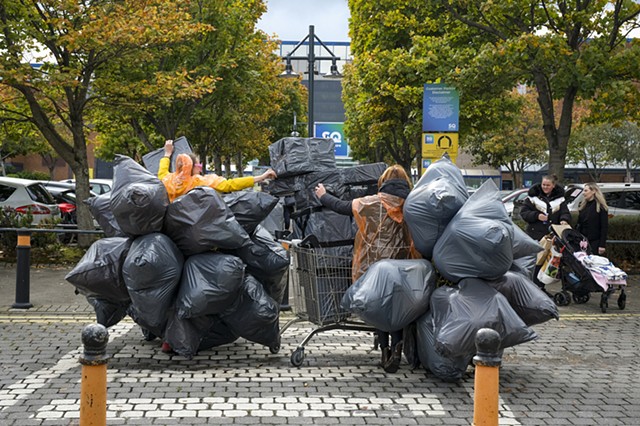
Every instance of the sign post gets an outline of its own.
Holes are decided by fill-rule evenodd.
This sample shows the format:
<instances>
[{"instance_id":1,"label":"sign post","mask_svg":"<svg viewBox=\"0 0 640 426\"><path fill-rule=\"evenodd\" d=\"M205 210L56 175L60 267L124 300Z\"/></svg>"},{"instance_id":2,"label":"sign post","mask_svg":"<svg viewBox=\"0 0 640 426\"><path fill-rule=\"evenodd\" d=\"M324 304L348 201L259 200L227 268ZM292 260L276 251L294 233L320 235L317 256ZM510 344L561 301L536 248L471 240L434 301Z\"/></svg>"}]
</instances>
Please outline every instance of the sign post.
<instances>
[{"instance_id":1,"label":"sign post","mask_svg":"<svg viewBox=\"0 0 640 426\"><path fill-rule=\"evenodd\" d=\"M443 84L424 84L423 103L423 117L422 128L423 132L422 155L423 172L431 164L440 158L446 152L454 163L456 159L458 151L459 107L459 96L456 88Z\"/></svg>"}]
</instances>

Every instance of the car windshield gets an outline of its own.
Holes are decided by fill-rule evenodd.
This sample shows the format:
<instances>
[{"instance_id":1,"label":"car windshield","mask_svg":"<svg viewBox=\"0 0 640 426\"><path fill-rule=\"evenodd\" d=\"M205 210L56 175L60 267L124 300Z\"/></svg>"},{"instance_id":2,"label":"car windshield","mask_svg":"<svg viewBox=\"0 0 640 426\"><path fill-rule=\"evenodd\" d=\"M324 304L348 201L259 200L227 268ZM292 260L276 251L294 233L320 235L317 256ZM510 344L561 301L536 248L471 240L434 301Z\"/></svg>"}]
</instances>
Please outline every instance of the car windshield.
<instances>
[{"instance_id":1,"label":"car windshield","mask_svg":"<svg viewBox=\"0 0 640 426\"><path fill-rule=\"evenodd\" d=\"M570 187L566 190L565 195L565 201L569 204L573 201L579 196L583 189L579 187Z\"/></svg>"},{"instance_id":2,"label":"car windshield","mask_svg":"<svg viewBox=\"0 0 640 426\"><path fill-rule=\"evenodd\" d=\"M26 187L26 190L32 200L40 203L47 204L55 204L55 202L51 195L45 188L41 183L34 183Z\"/></svg>"}]
</instances>

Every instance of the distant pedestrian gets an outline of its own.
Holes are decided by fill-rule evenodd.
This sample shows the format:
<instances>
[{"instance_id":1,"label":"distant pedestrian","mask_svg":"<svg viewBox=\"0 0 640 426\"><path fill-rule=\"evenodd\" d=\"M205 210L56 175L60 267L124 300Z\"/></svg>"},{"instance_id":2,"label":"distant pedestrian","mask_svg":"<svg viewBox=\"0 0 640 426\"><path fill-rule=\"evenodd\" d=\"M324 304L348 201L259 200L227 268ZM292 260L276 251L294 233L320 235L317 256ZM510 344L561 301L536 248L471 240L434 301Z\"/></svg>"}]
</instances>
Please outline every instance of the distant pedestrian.
<instances>
[{"instance_id":1,"label":"distant pedestrian","mask_svg":"<svg viewBox=\"0 0 640 426\"><path fill-rule=\"evenodd\" d=\"M604 256L606 249L606 243L608 231L608 206L604 197L599 187L594 183L585 183L583 191L583 199L579 206L579 212L577 225L576 229L588 239L592 254Z\"/></svg>"}]
</instances>

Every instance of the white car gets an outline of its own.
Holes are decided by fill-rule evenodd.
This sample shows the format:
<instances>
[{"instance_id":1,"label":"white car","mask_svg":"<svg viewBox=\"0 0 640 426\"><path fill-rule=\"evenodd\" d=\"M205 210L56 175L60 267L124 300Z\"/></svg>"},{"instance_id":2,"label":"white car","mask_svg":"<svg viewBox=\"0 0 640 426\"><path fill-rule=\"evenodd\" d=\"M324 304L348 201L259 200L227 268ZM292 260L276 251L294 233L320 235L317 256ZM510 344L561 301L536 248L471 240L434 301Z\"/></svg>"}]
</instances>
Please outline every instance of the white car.
<instances>
[{"instance_id":1,"label":"white car","mask_svg":"<svg viewBox=\"0 0 640 426\"><path fill-rule=\"evenodd\" d=\"M113 186L112 179L89 179L90 187L90 191L98 195L105 193L110 192ZM65 183L70 183L75 185L75 179L66 179L59 181Z\"/></svg>"},{"instance_id":2,"label":"white car","mask_svg":"<svg viewBox=\"0 0 640 426\"><path fill-rule=\"evenodd\" d=\"M515 211L515 219L519 219L519 211L522 206L522 204L528 195L529 188L522 188L514 190L502 198L502 201L509 216L509 217L513 217Z\"/></svg>"},{"instance_id":3,"label":"white car","mask_svg":"<svg viewBox=\"0 0 640 426\"><path fill-rule=\"evenodd\" d=\"M609 208L608 212L610 217L618 215L640 215L640 183L597 183L598 186L602 192ZM570 184L565 191L565 197L568 207L571 212L577 212L579 208L579 204L583 199L583 192L584 184Z\"/></svg>"},{"instance_id":4,"label":"white car","mask_svg":"<svg viewBox=\"0 0 640 426\"><path fill-rule=\"evenodd\" d=\"M0 177L0 207L5 208L9 208L19 213L25 214L29 212L33 215L32 225L38 224L45 219L60 219L60 211L56 202L41 182L18 178Z\"/></svg>"}]
</instances>

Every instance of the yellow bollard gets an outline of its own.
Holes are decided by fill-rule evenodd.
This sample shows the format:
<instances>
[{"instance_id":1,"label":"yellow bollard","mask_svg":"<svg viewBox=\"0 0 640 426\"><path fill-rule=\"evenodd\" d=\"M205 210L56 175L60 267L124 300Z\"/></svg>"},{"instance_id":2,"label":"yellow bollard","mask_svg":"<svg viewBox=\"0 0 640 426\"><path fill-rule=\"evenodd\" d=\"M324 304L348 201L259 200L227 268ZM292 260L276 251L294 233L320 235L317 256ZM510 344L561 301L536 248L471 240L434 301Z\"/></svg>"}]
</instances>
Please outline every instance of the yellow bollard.
<instances>
[{"instance_id":1,"label":"yellow bollard","mask_svg":"<svg viewBox=\"0 0 640 426\"><path fill-rule=\"evenodd\" d=\"M81 395L80 404L80 426L106 426L107 412L107 364L108 358L106 349L109 337L107 329L103 326L99 324L86 325L82 332L82 340L84 347L84 352L79 361L82 365Z\"/></svg>"},{"instance_id":2,"label":"yellow bollard","mask_svg":"<svg viewBox=\"0 0 640 426\"><path fill-rule=\"evenodd\" d=\"M475 339L477 354L473 359L475 367L474 396L474 413L473 426L498 426L499 410L499 368L501 363L501 359L499 353L500 337L499 333L492 329L486 328L478 330Z\"/></svg>"}]
</instances>

